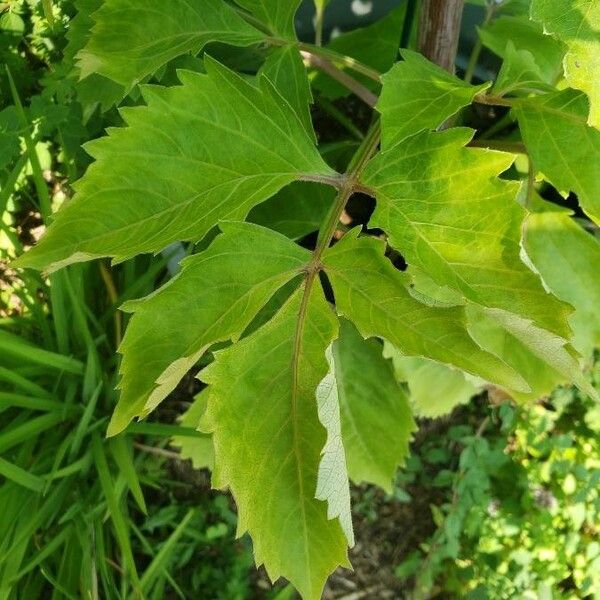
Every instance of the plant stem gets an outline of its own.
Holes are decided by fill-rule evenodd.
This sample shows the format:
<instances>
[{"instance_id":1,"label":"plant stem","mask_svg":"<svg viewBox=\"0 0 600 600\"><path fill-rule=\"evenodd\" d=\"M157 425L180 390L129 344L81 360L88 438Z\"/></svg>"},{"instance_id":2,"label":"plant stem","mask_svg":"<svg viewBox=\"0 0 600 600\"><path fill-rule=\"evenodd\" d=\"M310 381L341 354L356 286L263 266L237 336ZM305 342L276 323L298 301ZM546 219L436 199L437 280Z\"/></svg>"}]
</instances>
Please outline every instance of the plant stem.
<instances>
[{"instance_id":1,"label":"plant stem","mask_svg":"<svg viewBox=\"0 0 600 600\"><path fill-rule=\"evenodd\" d=\"M334 64L339 64L349 68L356 72L361 74L376 82L380 82L380 73L376 70L360 62L349 56L341 54L328 48L323 47L307 43L288 40L276 37L267 37L265 41L270 44L276 46L296 45L298 49L312 55L319 56L327 59Z\"/></svg>"},{"instance_id":2,"label":"plant stem","mask_svg":"<svg viewBox=\"0 0 600 600\"><path fill-rule=\"evenodd\" d=\"M347 171L343 176L343 184L339 190L334 203L327 216L319 232L316 246L311 258L305 269L306 274L293 341L293 356L291 369L292 375L292 413L295 414L297 397L294 391L298 388L300 351L312 288L322 267L322 257L332 240L339 223L340 218L348 200L354 191L360 175L377 148L380 138L380 128L377 121L371 128L350 162ZM295 439L298 433L294 432Z\"/></svg>"},{"instance_id":3,"label":"plant stem","mask_svg":"<svg viewBox=\"0 0 600 600\"><path fill-rule=\"evenodd\" d=\"M331 243L343 211L349 198L356 190L359 185L358 179L367 163L375 152L379 143L381 131L378 120L371 128L354 155L344 176L344 185L339 189L338 194L322 228L320 229L316 247L308 271L319 271L322 255Z\"/></svg>"},{"instance_id":4,"label":"plant stem","mask_svg":"<svg viewBox=\"0 0 600 600\"><path fill-rule=\"evenodd\" d=\"M421 53L427 58L453 74L459 39L461 21L464 4L464 0L422 0L418 45Z\"/></svg>"},{"instance_id":5,"label":"plant stem","mask_svg":"<svg viewBox=\"0 0 600 600\"><path fill-rule=\"evenodd\" d=\"M340 190L344 183L344 176L338 174L331 176L322 175L309 173L301 175L298 179L301 181L320 183L328 185Z\"/></svg>"},{"instance_id":6,"label":"plant stem","mask_svg":"<svg viewBox=\"0 0 600 600\"><path fill-rule=\"evenodd\" d=\"M338 68L326 58L305 51L301 51L302 56L308 64L317 68L322 71L341 84L353 93L371 107L374 107L377 102L378 97L358 81L349 75L344 71Z\"/></svg>"},{"instance_id":7,"label":"plant stem","mask_svg":"<svg viewBox=\"0 0 600 600\"><path fill-rule=\"evenodd\" d=\"M317 14L317 36L315 45L288 39L279 38L271 31L258 19L242 8L232 5L235 11L248 23L266 35L265 41L272 45L279 46L296 45L299 49L309 53L327 58L332 62L341 64L378 82L380 75L376 70L361 63L353 58L322 47L322 22L323 14L319 19L319 14Z\"/></svg>"},{"instance_id":8,"label":"plant stem","mask_svg":"<svg viewBox=\"0 0 600 600\"><path fill-rule=\"evenodd\" d=\"M324 5L317 4L316 8L315 29L315 45L319 47L322 46L323 37L324 15Z\"/></svg>"},{"instance_id":9,"label":"plant stem","mask_svg":"<svg viewBox=\"0 0 600 600\"><path fill-rule=\"evenodd\" d=\"M477 103L486 105L512 107L514 103L511 100L494 96L487 94L478 94L474 99Z\"/></svg>"},{"instance_id":10,"label":"plant stem","mask_svg":"<svg viewBox=\"0 0 600 600\"><path fill-rule=\"evenodd\" d=\"M361 74L379 83L381 74L376 70L364 64L349 56L341 54L330 49L305 43L299 42L298 47L300 50L323 57L335 64L340 64L349 68L356 72Z\"/></svg>"}]
</instances>

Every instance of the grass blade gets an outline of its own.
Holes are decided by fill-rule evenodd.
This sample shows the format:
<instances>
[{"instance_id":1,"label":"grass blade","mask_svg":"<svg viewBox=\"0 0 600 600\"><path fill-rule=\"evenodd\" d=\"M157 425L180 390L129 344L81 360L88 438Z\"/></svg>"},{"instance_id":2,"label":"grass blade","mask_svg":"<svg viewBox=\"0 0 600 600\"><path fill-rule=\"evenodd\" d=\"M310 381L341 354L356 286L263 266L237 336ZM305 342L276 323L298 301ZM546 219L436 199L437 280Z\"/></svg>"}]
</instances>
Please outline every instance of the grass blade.
<instances>
[{"instance_id":1,"label":"grass blade","mask_svg":"<svg viewBox=\"0 0 600 600\"><path fill-rule=\"evenodd\" d=\"M43 479L34 475L14 464L9 462L2 458L0 458L0 474L7 479L10 480L19 485L35 492L41 492L44 488L45 483Z\"/></svg>"},{"instance_id":2,"label":"grass blade","mask_svg":"<svg viewBox=\"0 0 600 600\"><path fill-rule=\"evenodd\" d=\"M172 553L175 549L176 544L185 531L188 525L194 516L195 510L191 508L168 539L162 546L160 550L145 571L141 579L141 587L144 592L148 592L156 577L166 566Z\"/></svg>"},{"instance_id":3,"label":"grass blade","mask_svg":"<svg viewBox=\"0 0 600 600\"><path fill-rule=\"evenodd\" d=\"M110 515L121 551L126 573L132 581L134 588L139 591L140 587L140 580L137 572L129 538L129 534L124 516L120 509L118 500L110 473L107 460L101 440L99 436L95 435L92 442L93 452L94 458L102 489L106 498Z\"/></svg>"},{"instance_id":4,"label":"grass blade","mask_svg":"<svg viewBox=\"0 0 600 600\"><path fill-rule=\"evenodd\" d=\"M136 502L144 514L147 514L147 509L144 497L136 471L129 445L129 440L122 435L110 439L109 445L115 461L131 492Z\"/></svg>"}]
</instances>

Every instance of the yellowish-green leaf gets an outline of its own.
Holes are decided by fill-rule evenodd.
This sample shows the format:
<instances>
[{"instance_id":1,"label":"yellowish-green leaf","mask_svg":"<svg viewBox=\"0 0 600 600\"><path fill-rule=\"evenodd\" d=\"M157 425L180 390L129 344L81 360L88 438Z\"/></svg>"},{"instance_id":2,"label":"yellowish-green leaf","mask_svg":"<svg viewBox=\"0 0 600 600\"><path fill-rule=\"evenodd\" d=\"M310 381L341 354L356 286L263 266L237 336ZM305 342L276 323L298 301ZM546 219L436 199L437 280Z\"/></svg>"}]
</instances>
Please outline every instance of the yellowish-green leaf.
<instances>
[{"instance_id":1,"label":"yellowish-green leaf","mask_svg":"<svg viewBox=\"0 0 600 600\"><path fill-rule=\"evenodd\" d=\"M572 190L577 194L581 207L596 223L600 224L600 147L600 131L588 125L587 120L589 105L584 93L568 89L563 91L520 100L515 108L524 140L536 170L540 171L560 191Z\"/></svg>"},{"instance_id":2,"label":"yellowish-green leaf","mask_svg":"<svg viewBox=\"0 0 600 600\"><path fill-rule=\"evenodd\" d=\"M214 451L213 447L212 436L202 432L198 437L186 436L172 436L171 445L179 448L181 458L191 460L193 467L197 469L205 468L212 470L214 466ZM201 420L206 411L208 396L208 389L204 388L195 398L193 403L181 418L180 425L184 427L188 427L198 429Z\"/></svg>"},{"instance_id":3,"label":"yellowish-green leaf","mask_svg":"<svg viewBox=\"0 0 600 600\"><path fill-rule=\"evenodd\" d=\"M320 156L297 116L268 80L260 79L257 87L212 60L206 60L207 74L179 72L183 85L170 88L147 86L143 91L149 106L123 109L122 113L129 126L111 130L109 136L88 144L87 149L97 160L76 185L77 194L57 214L53 223L40 243L18 261L18 266L55 269L70 263L107 255L122 260L143 252L159 251L176 240L199 240L222 219L242 220L253 206L265 200L292 181L308 173L333 174Z\"/></svg>"},{"instance_id":4,"label":"yellowish-green leaf","mask_svg":"<svg viewBox=\"0 0 600 600\"><path fill-rule=\"evenodd\" d=\"M339 337L334 344L335 375L339 397L342 425L342 432L350 477L356 483L368 482L378 485L391 494L393 480L398 467L402 465L409 452L409 443L416 426L413 420L406 393L395 379L391 363L383 357L381 342L371 339L365 340L349 321L342 318Z\"/></svg>"},{"instance_id":5,"label":"yellowish-green leaf","mask_svg":"<svg viewBox=\"0 0 600 600\"><path fill-rule=\"evenodd\" d=\"M521 229L526 211L515 201L519 184L495 177L510 166L515 158L509 154L464 146L472 137L473 131L460 128L437 133L425 132L414 136L375 157L367 167L362 179L364 184L374 190L377 198L377 208L370 221L370 226L382 228L387 234L390 244L401 252L409 264L419 268L440 286L446 286L457 291L472 302L509 311L530 319L538 325L566 338L570 335L567 319L570 309L544 290L539 277L529 269L521 259Z\"/></svg>"},{"instance_id":6,"label":"yellowish-green leaf","mask_svg":"<svg viewBox=\"0 0 600 600\"><path fill-rule=\"evenodd\" d=\"M384 355L392 359L397 380L407 382L410 392L410 401L415 415L420 417L435 418L449 413L458 405L467 403L481 388L481 383L467 376L463 372L430 360L416 357L405 357L390 344L386 342Z\"/></svg>"},{"instance_id":7,"label":"yellowish-green leaf","mask_svg":"<svg viewBox=\"0 0 600 600\"><path fill-rule=\"evenodd\" d=\"M172 59L182 54L199 52L208 42L219 41L234 45L245 46L262 41L264 35L244 21L227 3L220 0L206 0L191 2L187 0L105 0L99 10L93 14L94 24L89 42L77 56L82 78L96 72L122 85L126 91Z\"/></svg>"},{"instance_id":8,"label":"yellowish-green leaf","mask_svg":"<svg viewBox=\"0 0 600 600\"><path fill-rule=\"evenodd\" d=\"M526 94L540 91L545 92L552 91L555 89L544 81L544 76L537 62L537 58L528 50L517 50L512 42L513 41L509 41L504 54L504 59L499 73L492 89L492 94L500 96L511 93L517 93Z\"/></svg>"},{"instance_id":9,"label":"yellowish-green leaf","mask_svg":"<svg viewBox=\"0 0 600 600\"><path fill-rule=\"evenodd\" d=\"M506 58L509 41L519 51L528 51L534 56L543 76L544 81L549 84L554 84L561 74L564 51L563 45L553 38L544 34L541 25L531 21L524 16L503 16L494 20L479 31L479 35L484 45L502 58Z\"/></svg>"},{"instance_id":10,"label":"yellowish-green leaf","mask_svg":"<svg viewBox=\"0 0 600 600\"><path fill-rule=\"evenodd\" d=\"M564 69L565 77L570 86L583 91L589 96L591 106L588 123L600 129L600 2L596 0L532 0L531 11L532 18L542 23L546 33L554 36L566 45L567 51L564 60Z\"/></svg>"},{"instance_id":11,"label":"yellowish-green leaf","mask_svg":"<svg viewBox=\"0 0 600 600\"><path fill-rule=\"evenodd\" d=\"M540 212L529 216L526 223L525 236L525 247L529 256L546 284L557 296L575 307L575 312L569 317L575 336L573 345L586 359L590 359L594 348L600 348L600 242L580 227L567 214L552 212Z\"/></svg>"},{"instance_id":12,"label":"yellowish-green leaf","mask_svg":"<svg viewBox=\"0 0 600 600\"><path fill-rule=\"evenodd\" d=\"M501 360L483 350L472 340L467 331L463 307L437 308L422 304L411 296L405 287L411 283L406 275L396 270L384 255L385 243L381 240L367 237L356 239L358 233L355 229L326 253L323 262L333 288L338 312L353 322L364 338L376 336L388 341L405 355L429 358L438 362L455 366L477 376L507 387L527 391L528 387L524 380Z\"/></svg>"},{"instance_id":13,"label":"yellowish-green leaf","mask_svg":"<svg viewBox=\"0 0 600 600\"><path fill-rule=\"evenodd\" d=\"M489 87L489 83L478 86L468 84L428 60L420 54L409 50L402 50L403 61L399 62L387 73L382 77L383 89L377 107L382 116L382 147L385 151L407 137L426 129L435 129L463 107L471 103L475 95Z\"/></svg>"},{"instance_id":14,"label":"yellowish-green leaf","mask_svg":"<svg viewBox=\"0 0 600 600\"><path fill-rule=\"evenodd\" d=\"M328 435L319 418L316 397L317 387L329 371L325 352L337 334L337 321L316 280L310 290L299 288L273 319L254 333L228 348L215 354L215 362L202 372L201 378L210 385L208 405L204 427L213 434L215 457L213 486L230 488L238 506L238 530L240 534L248 530L253 540L256 563L264 563L271 580L283 575L299 590L305 600L319 600L327 576L340 564L348 566L345 536L338 520L328 520L328 504L315 498L321 454Z\"/></svg>"},{"instance_id":15,"label":"yellowish-green leaf","mask_svg":"<svg viewBox=\"0 0 600 600\"><path fill-rule=\"evenodd\" d=\"M175 387L181 379L195 364L208 347L217 342L237 338L276 291L299 272L310 257L310 253L279 234L255 225L240 223L222 223L221 227L224 233L218 236L207 250L184 260L180 274L158 291L143 299L127 303L123 308L134 313L120 348L123 358L120 369L121 379L120 384L121 394L110 423L109 434L113 435L124 429L133 418L145 415L155 408Z\"/></svg>"},{"instance_id":16,"label":"yellowish-green leaf","mask_svg":"<svg viewBox=\"0 0 600 600\"><path fill-rule=\"evenodd\" d=\"M481 308L470 304L467 308L469 332L481 347L495 354L515 369L530 385L531 391L525 394L512 390L508 390L515 398L523 400L534 400L547 394L559 384L565 382L573 382L583 391L597 398L597 394L583 375L575 351L560 337L538 327L529 320L511 313L497 309Z\"/></svg>"}]
</instances>

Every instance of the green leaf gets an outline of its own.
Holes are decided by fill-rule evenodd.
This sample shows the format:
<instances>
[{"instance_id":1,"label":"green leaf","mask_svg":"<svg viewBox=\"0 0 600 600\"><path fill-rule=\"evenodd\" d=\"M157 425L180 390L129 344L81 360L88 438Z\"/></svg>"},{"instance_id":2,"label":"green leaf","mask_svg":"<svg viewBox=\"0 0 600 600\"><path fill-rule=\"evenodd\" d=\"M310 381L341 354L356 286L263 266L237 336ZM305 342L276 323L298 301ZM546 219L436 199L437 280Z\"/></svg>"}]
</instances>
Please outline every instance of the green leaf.
<instances>
[{"instance_id":1,"label":"green leaf","mask_svg":"<svg viewBox=\"0 0 600 600\"><path fill-rule=\"evenodd\" d=\"M541 171L548 180L560 191L572 190L577 194L581 208L600 225L600 171L597 166L600 160L600 131L587 125L588 101L584 93L568 89L563 91L520 100L514 109L517 116L524 140L536 170Z\"/></svg>"},{"instance_id":2,"label":"green leaf","mask_svg":"<svg viewBox=\"0 0 600 600\"><path fill-rule=\"evenodd\" d=\"M389 243L403 254L409 264L419 268L440 286L447 286L474 303L510 311L532 320L540 326L568 338L570 333L567 318L569 308L545 291L539 279L521 260L521 230L525 212L515 199L519 187L517 183L498 179L496 175L506 170L514 160L513 155L481 149L464 147L474 133L470 130L457 128L438 133L425 132L412 137L375 157L367 167L362 178L363 183L374 190L377 198L377 207L370 221L370 226L382 228L389 235Z\"/></svg>"},{"instance_id":3,"label":"green leaf","mask_svg":"<svg viewBox=\"0 0 600 600\"><path fill-rule=\"evenodd\" d=\"M289 103L296 113L310 137L316 142L316 138L313 128L309 106L312 102L312 97L306 69L297 46L289 45L275 49L268 57L259 72L270 80L281 94Z\"/></svg>"},{"instance_id":4,"label":"green leaf","mask_svg":"<svg viewBox=\"0 0 600 600\"><path fill-rule=\"evenodd\" d=\"M210 385L208 407L203 428L213 434L215 453L214 487L230 487L238 507L238 532L248 530L253 539L256 562L264 564L272 580L284 575L307 600L319 600L326 577L339 565L348 566L345 537L338 520L328 520L326 503L315 498L321 454L326 442L326 432L319 419L315 394L318 386L328 372L325 352L337 334L337 322L317 283L309 290L299 289L269 323L231 347L215 353L215 362L202 372L201 378Z\"/></svg>"},{"instance_id":5,"label":"green leaf","mask_svg":"<svg viewBox=\"0 0 600 600\"><path fill-rule=\"evenodd\" d=\"M472 377L468 378L463 372L435 362L430 360L416 357L405 357L389 344L385 344L384 355L392 359L397 380L407 382L410 392L410 401L415 415L420 417L433 418L439 417L449 413L459 404L466 404L480 389L481 385L476 385Z\"/></svg>"},{"instance_id":6,"label":"green leaf","mask_svg":"<svg viewBox=\"0 0 600 600\"><path fill-rule=\"evenodd\" d=\"M519 400L535 400L547 394L559 384L565 382L573 382L584 392L596 398L597 394L582 374L580 366L573 350L565 344L565 340L545 330L538 328L529 320L501 310L477 307L470 304L467 308L469 332L481 347L495 354L511 366L530 384L531 391L525 394L509 389L509 393Z\"/></svg>"},{"instance_id":7,"label":"green leaf","mask_svg":"<svg viewBox=\"0 0 600 600\"><path fill-rule=\"evenodd\" d=\"M534 56L543 75L544 81L549 84L554 84L561 74L562 68L561 64L564 54L564 49L561 43L549 36L544 35L542 27L538 24L529 20L526 16L515 17L511 16L501 16L479 30L479 35L483 44L500 57L506 58L508 43L512 43L518 51L528 51Z\"/></svg>"},{"instance_id":8,"label":"green leaf","mask_svg":"<svg viewBox=\"0 0 600 600\"><path fill-rule=\"evenodd\" d=\"M537 58L532 53L527 50L517 50L512 41L508 41L504 56L504 60L493 87L491 94L499 96L511 93L529 93L539 91L547 92L553 90L552 86L544 82L544 76L537 62Z\"/></svg>"},{"instance_id":9,"label":"green leaf","mask_svg":"<svg viewBox=\"0 0 600 600\"><path fill-rule=\"evenodd\" d=\"M596 0L532 0L531 11L532 18L542 23L546 33L554 36L568 47L564 60L564 71L566 80L570 86L583 91L588 95L591 107L588 123L600 129L600 86L598 82L598 74L600 70L600 3Z\"/></svg>"},{"instance_id":10,"label":"green leaf","mask_svg":"<svg viewBox=\"0 0 600 600\"><path fill-rule=\"evenodd\" d=\"M569 319L575 335L573 346L588 360L594 348L600 348L600 315L598 309L600 303L600 244L596 238L586 232L564 213L540 212L529 216L526 222L524 242L526 251L545 283L558 297L574 306L575 310Z\"/></svg>"},{"instance_id":11,"label":"green leaf","mask_svg":"<svg viewBox=\"0 0 600 600\"><path fill-rule=\"evenodd\" d=\"M197 469L207 468L211 471L214 467L214 449L211 435L204 434L198 437L184 436L174 436L171 440L171 445L180 448L180 455L182 459L187 459L191 460L193 467ZM181 426L197 429L206 411L208 399L208 388L205 388L195 397L194 401L182 417L180 422Z\"/></svg>"},{"instance_id":12,"label":"green leaf","mask_svg":"<svg viewBox=\"0 0 600 600\"><path fill-rule=\"evenodd\" d=\"M57 214L53 223L38 245L16 262L17 266L54 269L72 263L107 255L122 260L142 252L158 251L176 240L200 240L220 219L242 220L253 206L265 200L292 181L310 172L328 176L334 173L323 161L293 110L263 77L256 87L211 59L206 59L207 74L179 72L183 85L171 88L145 86L143 92L149 106L121 109L129 127L110 130L109 136L88 144L87 149L97 160L76 185L77 194Z\"/></svg>"},{"instance_id":13,"label":"green leaf","mask_svg":"<svg viewBox=\"0 0 600 600\"><path fill-rule=\"evenodd\" d=\"M328 186L310 182L294 182L280 191L273 197L252 209L248 216L248 220L279 232L293 239L298 239L318 230L326 215L330 209L335 195L335 190Z\"/></svg>"},{"instance_id":14,"label":"green leaf","mask_svg":"<svg viewBox=\"0 0 600 600\"><path fill-rule=\"evenodd\" d=\"M222 223L220 226L224 233L218 236L207 250L182 261L182 270L178 276L158 291L143 299L127 303L123 308L134 313L119 350L123 356L120 371L121 395L110 422L109 435L113 435L123 430L134 417L147 415L172 391L183 376L193 367L204 352L214 343L239 337L262 307L276 291L299 272L310 257L310 253L279 234L255 225L240 223Z\"/></svg>"},{"instance_id":15,"label":"green leaf","mask_svg":"<svg viewBox=\"0 0 600 600\"><path fill-rule=\"evenodd\" d=\"M333 38L327 45L327 49L352 58L364 65L368 66L381 73L388 71L397 60L403 21L406 10L405 2L398 7L391 11L383 18L368 26L356 29ZM350 95L348 89L322 72L317 72L312 82L313 88L332 101ZM380 87L377 83L363 75L352 72L352 76L366 86L375 91ZM347 69L346 65L335 65L342 69Z\"/></svg>"},{"instance_id":16,"label":"green leaf","mask_svg":"<svg viewBox=\"0 0 600 600\"><path fill-rule=\"evenodd\" d=\"M75 84L79 101L83 104L86 114L92 111L97 104L105 111L109 109L126 95L126 90L124 86L98 73L91 73L84 79L80 81L80 69L76 62L76 56L85 46L91 37L94 20L92 16L102 5L102 0L75 0L74 6L77 11L76 15L69 21L69 26L66 36L68 43L64 51L63 62L67 64L78 80Z\"/></svg>"},{"instance_id":17,"label":"green leaf","mask_svg":"<svg viewBox=\"0 0 600 600\"><path fill-rule=\"evenodd\" d=\"M268 28L271 34L292 40L296 39L294 23L294 18L301 0L235 0L236 3L252 13L252 15Z\"/></svg>"},{"instance_id":18,"label":"green leaf","mask_svg":"<svg viewBox=\"0 0 600 600\"><path fill-rule=\"evenodd\" d=\"M342 435L337 368L333 356L332 345L326 349L325 355L329 366L329 371L317 387L316 394L319 420L327 432L327 439L322 451L322 457L319 465L317 487L315 497L320 500L326 501L328 505L327 515L329 520L338 518L349 545L353 546L355 542L352 521L348 472L346 463L345 440Z\"/></svg>"},{"instance_id":19,"label":"green leaf","mask_svg":"<svg viewBox=\"0 0 600 600\"><path fill-rule=\"evenodd\" d=\"M419 54L409 50L402 50L403 61L398 63L382 77L383 89L377 107L382 116L382 148L386 150L406 138L425 129L435 129L464 106L470 104L476 95L489 87L489 83L478 86L471 86Z\"/></svg>"},{"instance_id":20,"label":"green leaf","mask_svg":"<svg viewBox=\"0 0 600 600\"><path fill-rule=\"evenodd\" d=\"M384 255L384 241L373 238L355 238L358 232L354 229L325 254L323 261L334 291L338 313L352 321L364 338L376 336L388 341L406 356L419 356L455 366L477 376L510 388L527 390L528 386L510 367L475 344L467 332L463 307L435 308L421 303L413 298L405 287L411 283L409 277L396 270Z\"/></svg>"},{"instance_id":21,"label":"green leaf","mask_svg":"<svg viewBox=\"0 0 600 600\"><path fill-rule=\"evenodd\" d=\"M405 392L395 379L390 362L382 357L382 344L375 340L365 340L349 321L342 318L339 337L334 344L335 376L339 395L343 438L350 477L357 484L364 482L374 483L391 494L393 480L398 467L402 465L409 452L409 443L413 432L416 428Z\"/></svg>"},{"instance_id":22,"label":"green leaf","mask_svg":"<svg viewBox=\"0 0 600 600\"><path fill-rule=\"evenodd\" d=\"M245 22L227 3L220 0L204 0L200 2L189 2L185 0L173 0L167 3L161 0L105 0L100 8L93 15L94 24L88 44L78 53L78 63L82 79L93 73L98 73L122 85L127 92L136 84L172 59L182 54L199 52L208 42L217 41L239 46L245 46L260 42L265 36Z\"/></svg>"}]
</instances>

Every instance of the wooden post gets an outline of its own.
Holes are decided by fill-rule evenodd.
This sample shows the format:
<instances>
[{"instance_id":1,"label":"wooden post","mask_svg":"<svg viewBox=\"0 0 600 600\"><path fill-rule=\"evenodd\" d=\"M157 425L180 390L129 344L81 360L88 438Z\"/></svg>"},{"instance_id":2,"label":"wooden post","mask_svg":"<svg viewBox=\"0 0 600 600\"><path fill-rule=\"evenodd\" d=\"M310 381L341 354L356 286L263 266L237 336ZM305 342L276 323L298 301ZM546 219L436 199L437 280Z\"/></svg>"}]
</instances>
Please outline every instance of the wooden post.
<instances>
[{"instance_id":1,"label":"wooden post","mask_svg":"<svg viewBox=\"0 0 600 600\"><path fill-rule=\"evenodd\" d=\"M425 57L450 72L454 74L454 66L457 52L461 21L464 4L464 0L422 0L422 4L420 17L418 42L419 50Z\"/></svg>"}]
</instances>

